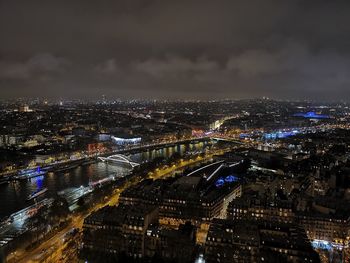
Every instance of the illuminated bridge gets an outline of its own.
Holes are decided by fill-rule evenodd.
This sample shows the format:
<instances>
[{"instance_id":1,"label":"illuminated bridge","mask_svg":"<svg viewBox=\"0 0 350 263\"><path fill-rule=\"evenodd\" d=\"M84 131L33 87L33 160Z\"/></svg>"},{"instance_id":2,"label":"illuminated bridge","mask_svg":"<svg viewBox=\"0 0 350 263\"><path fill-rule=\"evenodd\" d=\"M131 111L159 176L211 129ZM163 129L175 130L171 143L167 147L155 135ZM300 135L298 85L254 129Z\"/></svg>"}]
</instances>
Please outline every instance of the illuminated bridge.
<instances>
[{"instance_id":1,"label":"illuminated bridge","mask_svg":"<svg viewBox=\"0 0 350 263\"><path fill-rule=\"evenodd\" d=\"M139 164L139 163L134 162L128 157L124 155L120 154L116 154L106 157L98 157L98 159L104 162L111 163L111 164L128 165L132 167L130 168L133 168L140 165Z\"/></svg>"},{"instance_id":2,"label":"illuminated bridge","mask_svg":"<svg viewBox=\"0 0 350 263\"><path fill-rule=\"evenodd\" d=\"M208 136L212 139L211 140L219 141L230 142L237 144L239 144L243 145L244 143L241 141L235 138L233 138L223 135L225 134L216 133L212 133L214 134L210 134L210 136Z\"/></svg>"}]
</instances>

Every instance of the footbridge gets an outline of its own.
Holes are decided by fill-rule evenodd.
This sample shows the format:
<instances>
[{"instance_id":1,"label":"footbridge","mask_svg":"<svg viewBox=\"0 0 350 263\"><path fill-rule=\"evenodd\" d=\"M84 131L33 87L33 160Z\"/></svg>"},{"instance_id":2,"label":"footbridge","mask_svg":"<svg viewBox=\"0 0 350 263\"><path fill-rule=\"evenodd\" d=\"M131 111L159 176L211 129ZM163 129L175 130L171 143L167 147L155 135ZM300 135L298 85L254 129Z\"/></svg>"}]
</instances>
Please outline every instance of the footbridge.
<instances>
[{"instance_id":1,"label":"footbridge","mask_svg":"<svg viewBox=\"0 0 350 263\"><path fill-rule=\"evenodd\" d=\"M124 155L120 154L116 154L106 157L98 157L98 159L104 162L110 163L112 164L116 164L129 165L133 168L139 166L140 164L131 160L130 158Z\"/></svg>"},{"instance_id":2,"label":"footbridge","mask_svg":"<svg viewBox=\"0 0 350 263\"><path fill-rule=\"evenodd\" d=\"M230 142L241 145L243 145L245 144L241 141L234 138L227 137L218 135L219 134L215 134L209 138L213 139L211 140L219 141Z\"/></svg>"}]
</instances>

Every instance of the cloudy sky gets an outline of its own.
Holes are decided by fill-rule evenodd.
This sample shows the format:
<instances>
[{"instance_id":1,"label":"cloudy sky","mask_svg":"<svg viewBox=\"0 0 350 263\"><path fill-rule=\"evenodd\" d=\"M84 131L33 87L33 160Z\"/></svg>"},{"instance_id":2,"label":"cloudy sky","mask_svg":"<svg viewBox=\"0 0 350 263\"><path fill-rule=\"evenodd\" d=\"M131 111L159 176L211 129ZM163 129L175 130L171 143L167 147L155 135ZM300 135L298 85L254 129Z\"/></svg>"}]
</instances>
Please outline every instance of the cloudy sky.
<instances>
[{"instance_id":1,"label":"cloudy sky","mask_svg":"<svg viewBox=\"0 0 350 263\"><path fill-rule=\"evenodd\" d=\"M63 0L57 1L0 0L0 98L24 97L99 98L104 94L111 99L118 98L200 99L247 98L266 96L285 99L350 99L350 1L276 0L232 0L226 1L214 0L140 1L134 0L116 1Z\"/></svg>"}]
</instances>

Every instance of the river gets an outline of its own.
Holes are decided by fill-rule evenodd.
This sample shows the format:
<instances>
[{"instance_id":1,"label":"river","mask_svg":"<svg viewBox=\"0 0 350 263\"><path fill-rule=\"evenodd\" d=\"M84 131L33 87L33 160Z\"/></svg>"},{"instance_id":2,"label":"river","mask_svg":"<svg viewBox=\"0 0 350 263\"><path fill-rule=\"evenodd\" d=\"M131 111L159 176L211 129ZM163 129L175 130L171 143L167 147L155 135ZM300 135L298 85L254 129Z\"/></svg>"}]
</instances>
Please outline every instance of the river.
<instances>
[{"instance_id":1,"label":"river","mask_svg":"<svg viewBox=\"0 0 350 263\"><path fill-rule=\"evenodd\" d=\"M111 175L121 176L131 172L129 168L115 166L101 162L97 162L86 165L82 165L74 169L64 172L57 172L49 173L46 175L33 178L27 181L12 182L4 185L0 185L0 219L7 216L32 204L35 201L26 201L27 197L32 193L47 187L48 191L45 193L45 197L54 197L58 191L73 187L86 186L88 185L90 181L95 181ZM168 158L177 152L181 154L191 151L200 151L213 146L209 141L202 141L200 142L188 142L169 147L165 147L157 150L145 150L129 156L132 160L139 163L145 161L150 161L157 157L163 157Z\"/></svg>"}]
</instances>

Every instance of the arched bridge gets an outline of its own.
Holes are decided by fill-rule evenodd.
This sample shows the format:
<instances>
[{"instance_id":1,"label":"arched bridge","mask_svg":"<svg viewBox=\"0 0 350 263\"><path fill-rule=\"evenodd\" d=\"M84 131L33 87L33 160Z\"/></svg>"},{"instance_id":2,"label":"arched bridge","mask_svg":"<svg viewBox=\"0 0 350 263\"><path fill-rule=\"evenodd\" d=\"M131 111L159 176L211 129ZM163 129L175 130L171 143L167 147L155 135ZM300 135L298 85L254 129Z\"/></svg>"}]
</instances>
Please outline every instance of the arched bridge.
<instances>
[{"instance_id":1,"label":"arched bridge","mask_svg":"<svg viewBox=\"0 0 350 263\"><path fill-rule=\"evenodd\" d=\"M117 154L106 157L98 157L98 159L104 162L113 163L118 164L129 165L133 168L140 165L139 163L134 162L128 157L124 155L120 154Z\"/></svg>"}]
</instances>

